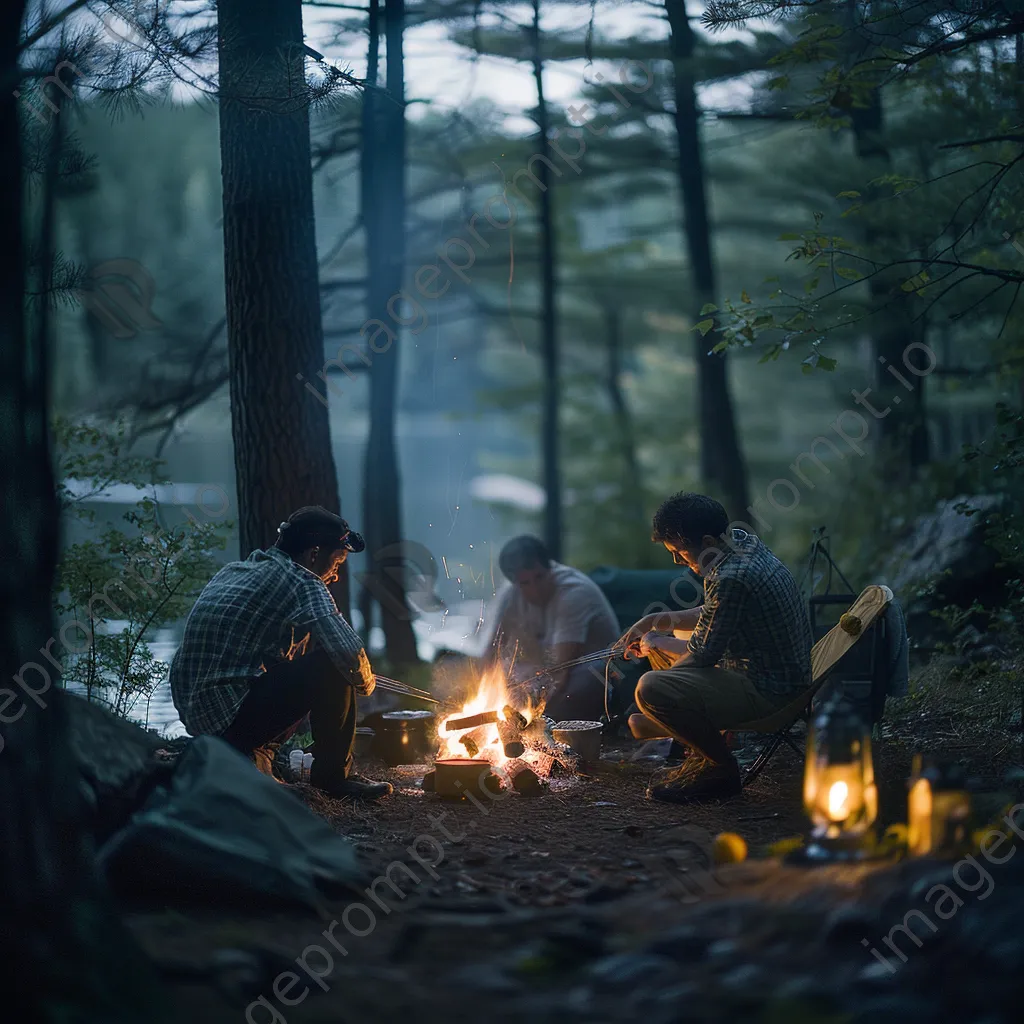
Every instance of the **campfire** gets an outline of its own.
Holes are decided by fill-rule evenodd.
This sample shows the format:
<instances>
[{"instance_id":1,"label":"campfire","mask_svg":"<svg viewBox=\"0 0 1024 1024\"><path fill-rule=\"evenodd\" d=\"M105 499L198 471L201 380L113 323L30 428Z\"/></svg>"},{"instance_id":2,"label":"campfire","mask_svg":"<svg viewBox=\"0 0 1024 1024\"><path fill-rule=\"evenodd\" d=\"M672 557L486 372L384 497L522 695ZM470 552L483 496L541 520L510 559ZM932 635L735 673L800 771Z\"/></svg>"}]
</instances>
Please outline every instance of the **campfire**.
<instances>
[{"instance_id":1,"label":"campfire","mask_svg":"<svg viewBox=\"0 0 1024 1024\"><path fill-rule=\"evenodd\" d=\"M573 774L581 769L580 757L570 748L555 741L552 735L553 722L543 715L543 703L535 704L528 700L522 706L510 692L503 670L495 665L484 673L473 696L460 707L441 718L438 728L439 747L436 762L448 764L473 762L480 768L489 765L503 785L511 785L520 793L540 792L557 764Z\"/></svg>"}]
</instances>

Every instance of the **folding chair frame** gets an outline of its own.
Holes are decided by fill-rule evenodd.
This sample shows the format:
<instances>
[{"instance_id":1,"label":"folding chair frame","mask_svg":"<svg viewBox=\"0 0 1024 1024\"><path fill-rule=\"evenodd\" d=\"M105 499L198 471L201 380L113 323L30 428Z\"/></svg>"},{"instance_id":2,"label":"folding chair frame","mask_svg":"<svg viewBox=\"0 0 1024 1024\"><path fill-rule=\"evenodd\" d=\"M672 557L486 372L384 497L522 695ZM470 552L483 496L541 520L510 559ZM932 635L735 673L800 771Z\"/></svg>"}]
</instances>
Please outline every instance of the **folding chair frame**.
<instances>
[{"instance_id":1,"label":"folding chair frame","mask_svg":"<svg viewBox=\"0 0 1024 1024\"><path fill-rule=\"evenodd\" d=\"M805 751L789 734L796 721L805 720L809 718L809 713L798 717L788 725L770 736L755 760L743 774L741 782L743 788L755 780L781 745L785 743L802 759L805 755Z\"/></svg>"}]
</instances>

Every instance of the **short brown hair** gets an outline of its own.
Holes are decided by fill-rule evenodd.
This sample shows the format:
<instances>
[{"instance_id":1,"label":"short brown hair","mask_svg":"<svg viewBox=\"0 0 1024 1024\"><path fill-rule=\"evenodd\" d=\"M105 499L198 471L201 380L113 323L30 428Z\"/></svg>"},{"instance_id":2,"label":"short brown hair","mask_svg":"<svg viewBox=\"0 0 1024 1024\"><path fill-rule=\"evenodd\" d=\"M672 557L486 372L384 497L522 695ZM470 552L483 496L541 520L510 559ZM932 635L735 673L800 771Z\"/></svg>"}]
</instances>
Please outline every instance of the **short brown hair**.
<instances>
[{"instance_id":1,"label":"short brown hair","mask_svg":"<svg viewBox=\"0 0 1024 1024\"><path fill-rule=\"evenodd\" d=\"M723 505L711 497L691 492L678 492L665 500L653 517L652 540L656 542L680 541L696 547L706 534L717 538L723 536L729 524L729 518Z\"/></svg>"}]
</instances>

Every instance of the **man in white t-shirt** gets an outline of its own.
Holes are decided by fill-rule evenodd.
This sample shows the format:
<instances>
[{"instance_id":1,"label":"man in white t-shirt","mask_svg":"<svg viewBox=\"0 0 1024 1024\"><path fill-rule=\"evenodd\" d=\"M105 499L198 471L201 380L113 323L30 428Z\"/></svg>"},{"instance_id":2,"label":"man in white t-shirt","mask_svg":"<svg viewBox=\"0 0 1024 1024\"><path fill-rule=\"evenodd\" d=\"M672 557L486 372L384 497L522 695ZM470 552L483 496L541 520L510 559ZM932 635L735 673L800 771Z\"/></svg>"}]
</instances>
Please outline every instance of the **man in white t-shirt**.
<instances>
[{"instance_id":1,"label":"man in white t-shirt","mask_svg":"<svg viewBox=\"0 0 1024 1024\"><path fill-rule=\"evenodd\" d=\"M545 698L545 714L557 721L599 719L604 709L603 669L600 662L546 673L545 669L612 646L621 634L615 614L599 586L581 571L553 561L541 539L526 535L509 540L499 555L499 565L509 584L498 594L495 609L494 655L502 660L512 682L535 697Z\"/></svg>"}]
</instances>

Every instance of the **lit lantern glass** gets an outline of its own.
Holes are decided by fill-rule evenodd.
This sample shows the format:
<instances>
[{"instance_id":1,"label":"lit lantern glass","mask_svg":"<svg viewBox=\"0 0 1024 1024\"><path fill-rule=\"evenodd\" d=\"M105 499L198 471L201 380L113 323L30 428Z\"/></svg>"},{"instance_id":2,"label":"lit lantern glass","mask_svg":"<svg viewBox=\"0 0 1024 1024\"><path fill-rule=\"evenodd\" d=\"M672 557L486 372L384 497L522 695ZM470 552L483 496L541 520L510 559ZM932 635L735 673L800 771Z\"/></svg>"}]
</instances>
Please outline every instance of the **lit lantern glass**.
<instances>
[{"instance_id":1,"label":"lit lantern glass","mask_svg":"<svg viewBox=\"0 0 1024 1024\"><path fill-rule=\"evenodd\" d=\"M945 854L956 854L963 848L969 834L971 811L970 798L963 775L955 766L943 766L931 761L922 764L922 757L916 754L908 794L908 852L916 857L930 853Z\"/></svg>"},{"instance_id":2,"label":"lit lantern glass","mask_svg":"<svg viewBox=\"0 0 1024 1024\"><path fill-rule=\"evenodd\" d=\"M877 790L875 785L871 749L870 730L848 702L835 698L822 708L809 728L804 783L804 800L805 808L814 825L812 841L820 847L858 848L877 816Z\"/></svg>"}]
</instances>

